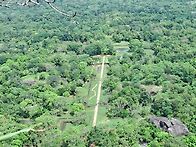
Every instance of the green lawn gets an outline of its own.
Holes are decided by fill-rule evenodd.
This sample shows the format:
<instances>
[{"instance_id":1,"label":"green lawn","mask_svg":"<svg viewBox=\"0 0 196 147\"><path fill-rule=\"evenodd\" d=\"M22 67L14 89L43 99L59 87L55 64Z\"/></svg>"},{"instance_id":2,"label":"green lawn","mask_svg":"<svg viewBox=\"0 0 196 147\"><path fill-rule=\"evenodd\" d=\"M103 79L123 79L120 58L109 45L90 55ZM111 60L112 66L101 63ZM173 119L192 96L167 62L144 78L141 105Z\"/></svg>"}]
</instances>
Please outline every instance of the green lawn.
<instances>
[{"instance_id":1,"label":"green lawn","mask_svg":"<svg viewBox=\"0 0 196 147\"><path fill-rule=\"evenodd\" d=\"M119 43L115 43L113 44L114 46L115 51L116 49L116 54L117 56L121 56L129 50L129 42L123 41Z\"/></svg>"},{"instance_id":2,"label":"green lawn","mask_svg":"<svg viewBox=\"0 0 196 147\"><path fill-rule=\"evenodd\" d=\"M95 77L90 80L90 82L86 83L84 86L77 89L77 94L76 96L83 98L84 98L88 105L85 110L86 118L85 116L87 124L89 124L89 126L92 126L93 119L97 96L98 86L99 78L100 80L101 65L99 66L95 66L93 67L96 72L97 73ZM116 124L119 120L123 120L121 119L114 119L110 120L106 115L107 109L106 105L104 105L107 101L107 97L106 93L103 88L101 92L101 93L99 109L98 112L97 125L107 125L112 126L112 124L116 122ZM107 78L107 65L105 65L104 69L103 80ZM109 56L108 58L107 56L106 61L108 61ZM95 93L96 91L96 95ZM100 60L101 62L101 59Z\"/></svg>"}]
</instances>

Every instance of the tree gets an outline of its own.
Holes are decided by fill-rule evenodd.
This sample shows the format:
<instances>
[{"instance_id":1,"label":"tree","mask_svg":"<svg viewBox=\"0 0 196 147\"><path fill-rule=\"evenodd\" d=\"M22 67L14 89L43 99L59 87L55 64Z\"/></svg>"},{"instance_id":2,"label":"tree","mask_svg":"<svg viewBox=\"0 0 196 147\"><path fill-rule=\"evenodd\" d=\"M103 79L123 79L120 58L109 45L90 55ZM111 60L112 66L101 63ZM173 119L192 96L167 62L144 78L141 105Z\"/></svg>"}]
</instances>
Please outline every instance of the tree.
<instances>
[{"instance_id":1,"label":"tree","mask_svg":"<svg viewBox=\"0 0 196 147\"><path fill-rule=\"evenodd\" d=\"M82 52L82 45L77 43L69 43L67 47L68 52L69 51L73 51L77 54L81 54Z\"/></svg>"}]
</instances>

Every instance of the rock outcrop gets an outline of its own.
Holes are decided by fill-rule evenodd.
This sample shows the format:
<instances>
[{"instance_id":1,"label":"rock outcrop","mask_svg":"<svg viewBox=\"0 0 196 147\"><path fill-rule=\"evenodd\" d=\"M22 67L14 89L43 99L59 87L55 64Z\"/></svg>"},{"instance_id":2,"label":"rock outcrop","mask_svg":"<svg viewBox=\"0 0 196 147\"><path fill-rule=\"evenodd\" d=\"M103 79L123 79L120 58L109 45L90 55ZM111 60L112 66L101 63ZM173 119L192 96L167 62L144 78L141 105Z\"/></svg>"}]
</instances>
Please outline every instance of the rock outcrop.
<instances>
[{"instance_id":1,"label":"rock outcrop","mask_svg":"<svg viewBox=\"0 0 196 147\"><path fill-rule=\"evenodd\" d=\"M161 117L151 116L150 118L150 122L152 122L156 127L160 128L169 133L175 136L187 135L189 132L188 128L179 120L174 118L173 117L170 121L169 119L165 117Z\"/></svg>"}]
</instances>

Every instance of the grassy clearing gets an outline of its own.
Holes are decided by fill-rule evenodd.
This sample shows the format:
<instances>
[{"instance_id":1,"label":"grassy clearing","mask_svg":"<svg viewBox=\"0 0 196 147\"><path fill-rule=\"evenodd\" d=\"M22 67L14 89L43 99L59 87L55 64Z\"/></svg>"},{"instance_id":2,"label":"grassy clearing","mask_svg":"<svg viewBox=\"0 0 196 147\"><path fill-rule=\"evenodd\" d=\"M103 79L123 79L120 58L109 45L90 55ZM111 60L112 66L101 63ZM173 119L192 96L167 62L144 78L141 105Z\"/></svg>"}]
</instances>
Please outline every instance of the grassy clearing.
<instances>
[{"instance_id":1,"label":"grassy clearing","mask_svg":"<svg viewBox=\"0 0 196 147\"><path fill-rule=\"evenodd\" d=\"M84 86L77 89L77 97L78 97L85 98L83 99L87 102L86 113L86 121L91 127L92 123L94 114L94 111L96 103L98 88L98 84L100 79L101 69L101 65L95 65L91 67L93 67L96 73L96 76L87 83ZM103 122L107 120L106 114L107 108L106 110L105 106L101 106L99 107L97 123L99 125L100 122ZM101 103L104 101L105 97L102 89L100 100L100 104ZM103 77L102 81L103 80L106 78L106 72L107 67L105 65L104 70ZM101 61L101 57L102 58L101 56L99 60L98 58L98 61ZM107 59L106 61L108 61ZM97 59L96 60L97 62Z\"/></svg>"},{"instance_id":2,"label":"grassy clearing","mask_svg":"<svg viewBox=\"0 0 196 147\"><path fill-rule=\"evenodd\" d=\"M77 95L75 96L79 97L84 98L84 99L87 103L87 106L85 111L86 113L86 121L89 125L90 127L92 124L94 112L94 108L96 104L96 100L98 87L97 87L100 75L100 69L102 69L98 66L92 66L96 72L97 73L95 77L90 80L90 82L86 83L84 86L77 89Z\"/></svg>"},{"instance_id":3,"label":"grassy clearing","mask_svg":"<svg viewBox=\"0 0 196 147\"><path fill-rule=\"evenodd\" d=\"M129 42L123 41L119 43L115 43L113 44L114 46L115 51L116 49L116 54L117 56L121 56L129 50Z\"/></svg>"},{"instance_id":4,"label":"grassy clearing","mask_svg":"<svg viewBox=\"0 0 196 147\"><path fill-rule=\"evenodd\" d=\"M114 49L118 50L122 49L129 48L129 42L123 41L119 43L114 43L113 46L114 44Z\"/></svg>"},{"instance_id":5,"label":"grassy clearing","mask_svg":"<svg viewBox=\"0 0 196 147\"><path fill-rule=\"evenodd\" d=\"M83 98L84 98L87 103L88 106L86 108L85 113L86 111L86 116L85 116L87 124L89 124L90 128L92 125L93 119L96 102L97 97L98 85L100 78L101 69L101 65L95 65L97 66L92 66L96 72L96 76L87 83L82 87L77 89L77 96ZM106 125L108 125L108 127L115 125L118 122L123 120L121 119L109 119L106 114L107 112L107 104L106 106L108 96L106 92L102 89L101 93L99 109L98 111L97 126ZM105 65L104 70L103 77L102 81L107 78L107 65ZM105 61L108 62L108 61L107 57ZM96 94L94 93L95 91L96 93Z\"/></svg>"}]
</instances>

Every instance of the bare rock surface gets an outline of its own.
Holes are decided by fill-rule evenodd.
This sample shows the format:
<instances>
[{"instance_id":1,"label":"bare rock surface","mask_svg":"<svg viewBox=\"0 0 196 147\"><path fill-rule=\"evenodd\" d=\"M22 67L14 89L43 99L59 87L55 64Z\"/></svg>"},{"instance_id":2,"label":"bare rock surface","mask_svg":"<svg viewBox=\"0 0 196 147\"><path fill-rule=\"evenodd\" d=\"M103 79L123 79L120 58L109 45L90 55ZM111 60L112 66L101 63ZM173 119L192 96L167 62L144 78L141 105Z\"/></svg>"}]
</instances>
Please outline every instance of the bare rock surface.
<instances>
[{"instance_id":1,"label":"bare rock surface","mask_svg":"<svg viewBox=\"0 0 196 147\"><path fill-rule=\"evenodd\" d=\"M187 135L189 132L188 127L187 129L186 125L183 124L180 120L173 118L171 120L165 117L161 117L151 116L150 118L150 122L152 122L156 127L160 128L169 133L175 136Z\"/></svg>"}]
</instances>

